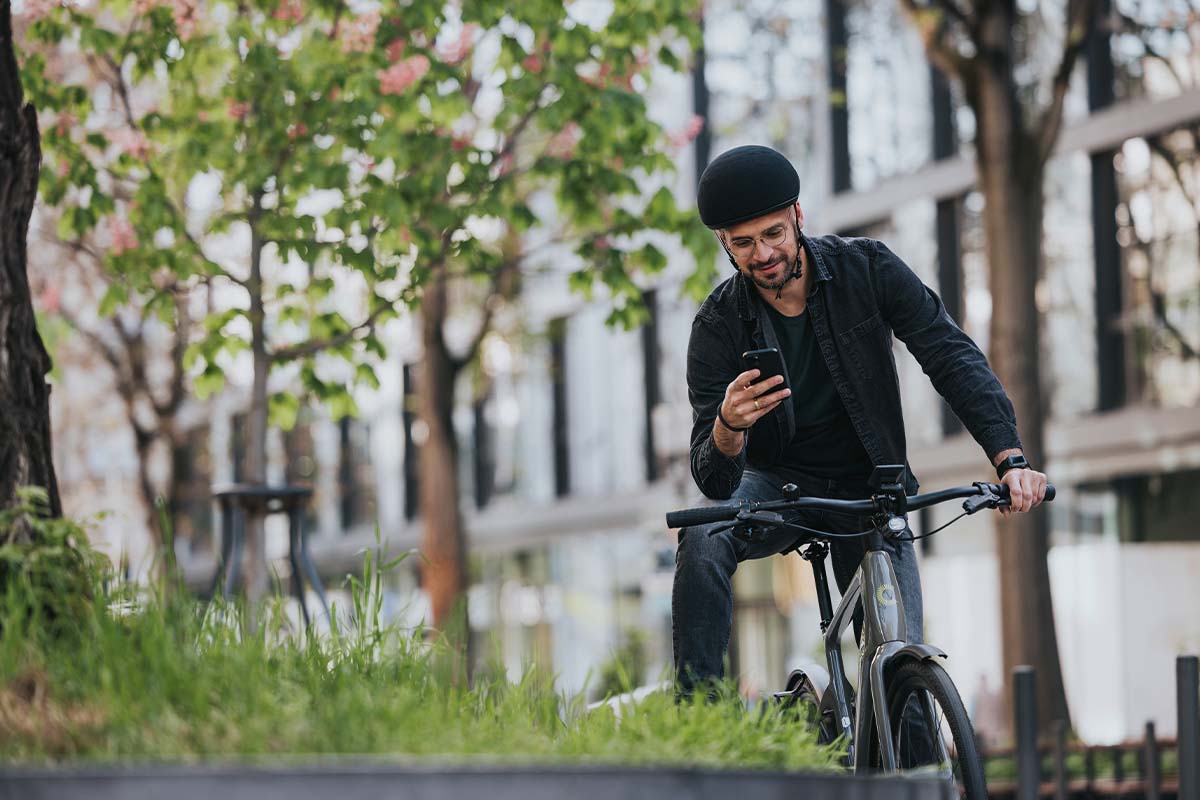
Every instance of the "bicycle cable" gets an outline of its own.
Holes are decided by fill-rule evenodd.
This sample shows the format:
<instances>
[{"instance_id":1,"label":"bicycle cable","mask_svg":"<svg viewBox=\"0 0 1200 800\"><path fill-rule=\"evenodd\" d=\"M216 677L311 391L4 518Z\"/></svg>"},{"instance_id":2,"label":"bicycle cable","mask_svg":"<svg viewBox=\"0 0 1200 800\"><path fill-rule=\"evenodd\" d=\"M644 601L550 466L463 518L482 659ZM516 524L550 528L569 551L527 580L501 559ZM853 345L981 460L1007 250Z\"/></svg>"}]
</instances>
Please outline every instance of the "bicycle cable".
<instances>
[{"instance_id":1,"label":"bicycle cable","mask_svg":"<svg viewBox=\"0 0 1200 800\"><path fill-rule=\"evenodd\" d=\"M913 541L925 538L933 535L939 532L968 514L969 513L965 511L941 526L931 531L929 531L920 535L911 535L900 540L904 541Z\"/></svg>"},{"instance_id":2,"label":"bicycle cable","mask_svg":"<svg viewBox=\"0 0 1200 800\"><path fill-rule=\"evenodd\" d=\"M853 533L834 533L825 531L821 531L791 522L784 521L775 524L816 535L820 537L849 539L867 536L874 532L874 529Z\"/></svg>"}]
</instances>

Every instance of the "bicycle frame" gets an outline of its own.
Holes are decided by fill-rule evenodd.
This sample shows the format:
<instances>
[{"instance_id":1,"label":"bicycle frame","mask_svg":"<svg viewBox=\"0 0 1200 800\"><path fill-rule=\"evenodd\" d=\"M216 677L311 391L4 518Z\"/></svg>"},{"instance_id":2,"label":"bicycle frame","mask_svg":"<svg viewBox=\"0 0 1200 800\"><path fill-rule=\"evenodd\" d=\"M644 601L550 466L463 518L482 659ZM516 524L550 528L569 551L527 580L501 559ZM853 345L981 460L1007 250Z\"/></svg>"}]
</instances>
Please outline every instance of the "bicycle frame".
<instances>
[{"instance_id":1,"label":"bicycle frame","mask_svg":"<svg viewBox=\"0 0 1200 800\"><path fill-rule=\"evenodd\" d=\"M889 662L901 654L911 654L924 659L947 656L945 652L930 645L908 641L903 600L897 589L897 581L890 556L884 548L884 532L890 519L899 519L888 514L868 537L867 550L836 611L831 611L831 602L824 564L827 548L823 543L819 552L810 557L817 586L825 648L839 727L850 743L849 757L857 774L869 769L864 742L857 741L873 717L881 746L882 766L885 771L896 771L890 714L886 700L885 671ZM848 699L845 695L845 673L840 646L843 634L853 620L855 609L861 599L863 610L862 642L860 646L856 717L851 728ZM935 736L940 758L948 762L942 737Z\"/></svg>"}]
</instances>

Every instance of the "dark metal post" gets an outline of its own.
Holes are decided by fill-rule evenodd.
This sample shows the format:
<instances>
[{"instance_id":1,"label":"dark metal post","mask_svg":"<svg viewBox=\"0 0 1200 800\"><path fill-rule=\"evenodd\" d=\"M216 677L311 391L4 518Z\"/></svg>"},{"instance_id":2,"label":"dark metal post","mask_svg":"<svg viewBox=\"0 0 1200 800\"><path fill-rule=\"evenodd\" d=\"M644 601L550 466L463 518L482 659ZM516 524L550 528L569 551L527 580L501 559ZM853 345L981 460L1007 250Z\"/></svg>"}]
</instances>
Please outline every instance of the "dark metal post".
<instances>
[{"instance_id":1,"label":"dark metal post","mask_svg":"<svg viewBox=\"0 0 1200 800\"><path fill-rule=\"evenodd\" d=\"M829 110L831 138L832 190L834 194L852 189L849 137L849 122L847 98L847 63L848 33L846 27L846 6L844 0L825 0Z\"/></svg>"},{"instance_id":2,"label":"dark metal post","mask_svg":"<svg viewBox=\"0 0 1200 800\"><path fill-rule=\"evenodd\" d=\"M1147 721L1145 731L1145 740L1143 748L1143 779L1145 787L1145 797L1149 800L1160 800L1161 768L1159 750L1155 732L1155 726L1153 721Z\"/></svg>"},{"instance_id":3,"label":"dark metal post","mask_svg":"<svg viewBox=\"0 0 1200 800\"><path fill-rule=\"evenodd\" d=\"M1066 721L1060 719L1055 722L1055 747L1054 754L1055 800L1068 800L1068 783L1066 763L1066 736L1067 726Z\"/></svg>"},{"instance_id":4,"label":"dark metal post","mask_svg":"<svg viewBox=\"0 0 1200 800\"><path fill-rule=\"evenodd\" d=\"M1195 656L1179 656L1176 661L1178 730L1179 800L1200 800L1200 660Z\"/></svg>"},{"instance_id":5,"label":"dark metal post","mask_svg":"<svg viewBox=\"0 0 1200 800\"><path fill-rule=\"evenodd\" d=\"M1037 748L1037 719L1034 674L1033 666L1021 665L1013 669L1014 727L1016 742L1017 770L1017 800L1037 800L1039 795L1040 773L1040 766Z\"/></svg>"},{"instance_id":6,"label":"dark metal post","mask_svg":"<svg viewBox=\"0 0 1200 800\"><path fill-rule=\"evenodd\" d=\"M1087 747L1085 751L1085 773L1086 795L1090 800L1094 797L1094 785L1096 777L1095 760L1095 750L1091 747Z\"/></svg>"}]
</instances>

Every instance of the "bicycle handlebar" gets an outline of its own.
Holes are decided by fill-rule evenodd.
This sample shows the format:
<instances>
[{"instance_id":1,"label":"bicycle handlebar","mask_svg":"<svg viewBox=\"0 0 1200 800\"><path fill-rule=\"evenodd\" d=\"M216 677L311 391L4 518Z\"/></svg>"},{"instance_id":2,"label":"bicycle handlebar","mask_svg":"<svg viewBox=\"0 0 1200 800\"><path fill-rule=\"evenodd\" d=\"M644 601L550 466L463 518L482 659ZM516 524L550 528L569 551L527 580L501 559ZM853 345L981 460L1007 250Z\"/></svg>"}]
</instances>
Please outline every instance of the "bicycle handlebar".
<instances>
[{"instance_id":1,"label":"bicycle handlebar","mask_svg":"<svg viewBox=\"0 0 1200 800\"><path fill-rule=\"evenodd\" d=\"M666 522L671 529L718 522L735 521L742 510L757 511L787 511L805 509L851 512L869 514L881 510L881 504L872 498L860 500L841 500L807 497L794 500L769 501L685 509L667 513ZM906 506L908 510L917 510L952 499L967 498L981 495L988 491L996 495L1003 501L1008 501L1009 487L1004 484L990 484L984 483L967 487L958 487L907 497ZM1047 484L1044 502L1051 502L1056 495L1056 488Z\"/></svg>"}]
</instances>

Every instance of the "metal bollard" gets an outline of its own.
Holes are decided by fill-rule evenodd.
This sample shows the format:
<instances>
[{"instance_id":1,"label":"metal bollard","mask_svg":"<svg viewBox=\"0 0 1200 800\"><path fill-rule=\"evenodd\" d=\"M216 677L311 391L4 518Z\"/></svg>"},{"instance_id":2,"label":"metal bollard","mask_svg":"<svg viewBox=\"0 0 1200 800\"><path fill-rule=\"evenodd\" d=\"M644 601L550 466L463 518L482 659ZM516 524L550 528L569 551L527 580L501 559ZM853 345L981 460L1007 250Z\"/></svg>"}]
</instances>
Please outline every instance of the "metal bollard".
<instances>
[{"instance_id":1,"label":"metal bollard","mask_svg":"<svg viewBox=\"0 0 1200 800\"><path fill-rule=\"evenodd\" d=\"M1067 725L1065 720L1060 719L1055 721L1054 779L1055 783L1055 800L1068 800L1068 782L1066 761L1067 757L1066 739Z\"/></svg>"},{"instance_id":2,"label":"metal bollard","mask_svg":"<svg viewBox=\"0 0 1200 800\"><path fill-rule=\"evenodd\" d=\"M1200 660L1195 656L1178 656L1176 662L1178 730L1179 800L1200 800Z\"/></svg>"},{"instance_id":3,"label":"metal bollard","mask_svg":"<svg viewBox=\"0 0 1200 800\"><path fill-rule=\"evenodd\" d=\"M1016 742L1017 770L1017 800L1037 800L1039 795L1040 773L1040 763L1037 747L1037 722L1034 667L1028 666L1016 666L1013 671L1014 727Z\"/></svg>"},{"instance_id":4,"label":"metal bollard","mask_svg":"<svg viewBox=\"0 0 1200 800\"><path fill-rule=\"evenodd\" d=\"M1159 750L1153 721L1147 721L1145 729L1145 737L1143 753L1143 780L1145 787L1145 796L1147 800L1161 800L1161 774Z\"/></svg>"}]
</instances>

